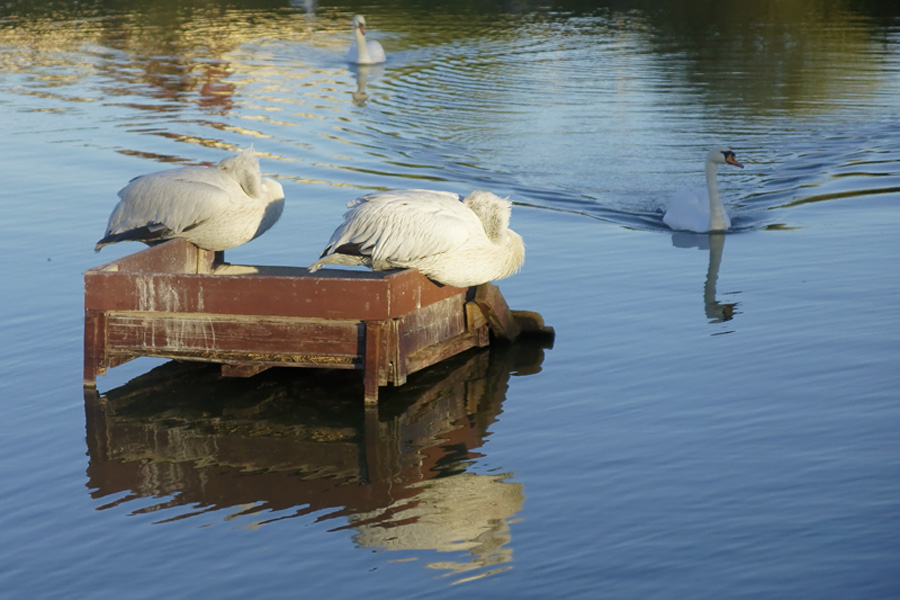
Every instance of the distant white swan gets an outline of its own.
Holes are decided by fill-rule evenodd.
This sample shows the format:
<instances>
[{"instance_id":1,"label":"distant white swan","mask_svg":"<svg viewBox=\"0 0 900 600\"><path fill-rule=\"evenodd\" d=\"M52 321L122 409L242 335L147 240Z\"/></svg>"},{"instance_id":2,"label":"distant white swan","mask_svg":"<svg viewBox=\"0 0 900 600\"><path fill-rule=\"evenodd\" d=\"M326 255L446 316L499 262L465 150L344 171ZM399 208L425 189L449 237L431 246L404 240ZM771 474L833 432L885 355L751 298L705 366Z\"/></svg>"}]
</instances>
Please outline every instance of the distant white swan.
<instances>
[{"instance_id":1,"label":"distant white swan","mask_svg":"<svg viewBox=\"0 0 900 600\"><path fill-rule=\"evenodd\" d=\"M226 158L213 167L186 167L153 173L135 178L118 193L120 200L110 216L105 236L96 245L95 252L106 245L124 241L140 241L150 245L179 237L207 250L222 251L248 242L268 230L280 217L283 209L284 197L282 186L275 180L262 177L257 157L252 147L237 155Z\"/></svg>"},{"instance_id":2,"label":"distant white swan","mask_svg":"<svg viewBox=\"0 0 900 600\"><path fill-rule=\"evenodd\" d=\"M364 15L356 15L353 20L353 29L355 37L355 41L350 47L346 57L346 61L357 64L376 64L386 62L386 57L385 53L379 42L375 41L367 41L365 36L366 22Z\"/></svg>"},{"instance_id":3,"label":"distant white swan","mask_svg":"<svg viewBox=\"0 0 900 600\"><path fill-rule=\"evenodd\" d=\"M670 199L663 221L670 229L696 232L725 231L729 229L731 224L730 219L719 197L716 177L718 164L728 164L743 168L742 164L737 160L733 151L723 147L718 147L711 150L707 156L705 170L708 190L680 190Z\"/></svg>"},{"instance_id":4,"label":"distant white swan","mask_svg":"<svg viewBox=\"0 0 900 600\"><path fill-rule=\"evenodd\" d=\"M398 268L414 268L438 283L456 287L468 287L507 277L518 271L524 261L525 248L521 236L508 228L512 202L485 191L474 191L464 200L456 193L416 189L382 192L366 196L350 203L343 222L333 234L320 259L308 268L312 273L326 264L365 265L377 271Z\"/></svg>"}]
</instances>

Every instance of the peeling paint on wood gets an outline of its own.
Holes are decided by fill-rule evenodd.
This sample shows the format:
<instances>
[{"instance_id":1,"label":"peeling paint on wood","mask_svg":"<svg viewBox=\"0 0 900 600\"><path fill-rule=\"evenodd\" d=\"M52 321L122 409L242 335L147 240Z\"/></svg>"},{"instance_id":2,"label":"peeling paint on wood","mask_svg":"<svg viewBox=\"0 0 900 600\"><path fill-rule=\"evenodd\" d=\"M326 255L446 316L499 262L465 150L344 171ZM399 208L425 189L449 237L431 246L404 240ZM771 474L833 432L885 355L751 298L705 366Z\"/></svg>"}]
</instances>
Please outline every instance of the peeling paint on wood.
<instances>
[{"instance_id":1,"label":"peeling paint on wood","mask_svg":"<svg viewBox=\"0 0 900 600\"><path fill-rule=\"evenodd\" d=\"M376 403L379 385L403 385L408 375L474 346L484 346L489 342L488 321L478 307L466 302L467 290L435 284L414 270L375 272L326 269L311 275L303 268L216 264L216 256L177 239L85 272L85 385L92 386L107 369L142 355L221 363L225 375L249 376L272 366L323 367L362 370L365 402Z\"/></svg>"}]
</instances>

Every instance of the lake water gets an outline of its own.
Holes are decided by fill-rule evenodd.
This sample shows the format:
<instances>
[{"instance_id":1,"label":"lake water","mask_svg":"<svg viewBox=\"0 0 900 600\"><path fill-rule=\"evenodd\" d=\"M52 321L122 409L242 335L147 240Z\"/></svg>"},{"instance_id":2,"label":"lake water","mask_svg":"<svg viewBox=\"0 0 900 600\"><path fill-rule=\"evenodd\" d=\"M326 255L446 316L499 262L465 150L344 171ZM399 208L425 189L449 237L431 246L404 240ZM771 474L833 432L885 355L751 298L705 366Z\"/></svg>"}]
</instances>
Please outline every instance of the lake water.
<instances>
[{"instance_id":1,"label":"lake water","mask_svg":"<svg viewBox=\"0 0 900 600\"><path fill-rule=\"evenodd\" d=\"M0 594L11 598L897 598L900 586L900 8L874 1L742 2L565 2L341 4L263 1L142 3L86 1L7 3L0 9L0 122L2 173L2 403ZM306 266L318 256L349 200L369 191L423 186L460 192L483 188L514 199L512 226L528 244L524 270L499 285L511 307L539 311L558 334L553 348L519 346L466 354L419 374L398 390L385 390L377 419L365 416L352 374L271 371L246 380L221 380L214 369L143 358L110 370L95 392L82 390L83 272L143 247L124 243L93 253L121 187L136 175L184 164L211 164L253 143L265 172L284 184L287 201L280 223L259 239L227 253L232 263ZM703 184L704 154L717 144L730 145L746 168L720 168L719 185L734 224L727 236L672 234L660 220L669 193ZM362 12L389 57L382 67L353 70L343 61L354 13Z\"/></svg>"}]
</instances>

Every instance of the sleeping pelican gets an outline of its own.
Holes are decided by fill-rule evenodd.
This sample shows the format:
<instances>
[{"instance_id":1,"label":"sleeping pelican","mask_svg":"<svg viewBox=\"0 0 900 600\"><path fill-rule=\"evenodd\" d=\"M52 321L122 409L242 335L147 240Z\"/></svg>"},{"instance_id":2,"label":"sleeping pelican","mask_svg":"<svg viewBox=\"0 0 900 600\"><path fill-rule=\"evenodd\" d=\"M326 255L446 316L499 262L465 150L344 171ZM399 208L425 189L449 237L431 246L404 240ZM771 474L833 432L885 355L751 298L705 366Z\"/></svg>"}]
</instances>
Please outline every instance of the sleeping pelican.
<instances>
[{"instance_id":1,"label":"sleeping pelican","mask_svg":"<svg viewBox=\"0 0 900 600\"><path fill-rule=\"evenodd\" d=\"M386 61L385 53L379 42L375 41L367 41L365 37L366 25L366 21L364 15L356 15L353 20L353 29L355 37L355 41L349 48L346 58L348 62L364 65L382 63Z\"/></svg>"},{"instance_id":2,"label":"sleeping pelican","mask_svg":"<svg viewBox=\"0 0 900 600\"><path fill-rule=\"evenodd\" d=\"M254 239L269 229L281 217L285 198L282 187L276 180L262 177L257 157L251 146L238 155L225 158L215 166L186 167L153 173L135 178L118 193L120 200L110 216L105 236L96 245L95 252L106 245L124 241L140 241L151 245L179 237L207 250L223 251Z\"/></svg>"},{"instance_id":3,"label":"sleeping pelican","mask_svg":"<svg viewBox=\"0 0 900 600\"><path fill-rule=\"evenodd\" d=\"M414 268L438 283L456 287L468 287L507 277L518 271L524 261L525 248L521 237L508 227L512 202L485 191L475 191L463 200L458 194L431 190L399 190L372 194L351 202L343 222L333 234L320 259L308 268L312 273L326 264L364 265L376 270L399 268Z\"/></svg>"},{"instance_id":4,"label":"sleeping pelican","mask_svg":"<svg viewBox=\"0 0 900 600\"><path fill-rule=\"evenodd\" d=\"M719 164L728 164L742 168L744 167L736 158L734 152L724 147L716 147L709 152L705 165L707 189L689 190L680 190L673 195L663 218L664 223L672 229L702 233L727 231L732 223L719 197L716 175Z\"/></svg>"}]
</instances>

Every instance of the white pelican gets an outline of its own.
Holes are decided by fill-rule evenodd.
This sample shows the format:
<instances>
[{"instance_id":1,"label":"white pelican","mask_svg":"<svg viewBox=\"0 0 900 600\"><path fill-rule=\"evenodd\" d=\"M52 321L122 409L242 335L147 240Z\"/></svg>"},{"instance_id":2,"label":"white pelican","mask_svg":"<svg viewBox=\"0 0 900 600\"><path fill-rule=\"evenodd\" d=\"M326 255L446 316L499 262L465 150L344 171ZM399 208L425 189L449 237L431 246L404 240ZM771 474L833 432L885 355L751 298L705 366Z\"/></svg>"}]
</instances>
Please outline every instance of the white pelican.
<instances>
[{"instance_id":1,"label":"white pelican","mask_svg":"<svg viewBox=\"0 0 900 600\"><path fill-rule=\"evenodd\" d=\"M355 41L349 48L346 58L348 62L365 65L382 63L386 61L385 53L379 42L375 41L367 41L365 37L366 21L364 15L356 15L353 20L353 29L355 37Z\"/></svg>"},{"instance_id":2,"label":"white pelican","mask_svg":"<svg viewBox=\"0 0 900 600\"><path fill-rule=\"evenodd\" d=\"M512 202L485 191L475 191L463 200L458 194L431 190L400 190L372 194L351 202L343 222L333 234L320 259L308 268L311 273L326 264L364 265L376 270L399 268L415 268L435 282L455 287L467 287L510 276L519 270L524 261L525 248L521 237L508 227Z\"/></svg>"},{"instance_id":3,"label":"white pelican","mask_svg":"<svg viewBox=\"0 0 900 600\"><path fill-rule=\"evenodd\" d=\"M680 190L671 198L663 218L664 223L673 230L681 230L701 233L712 231L727 231L732 223L720 199L716 179L718 164L728 164L742 168L744 167L736 158L734 152L724 147L718 147L711 150L707 156L705 170L708 190Z\"/></svg>"},{"instance_id":4,"label":"white pelican","mask_svg":"<svg viewBox=\"0 0 900 600\"><path fill-rule=\"evenodd\" d=\"M213 167L185 167L138 176L117 193L121 199L110 216L105 236L96 245L95 252L106 245L124 241L141 241L149 245L180 237L206 250L221 251L240 245L257 237L270 228L281 217L285 198L282 187L276 180L262 177L257 157L251 146L238 155L227 157Z\"/></svg>"}]
</instances>

